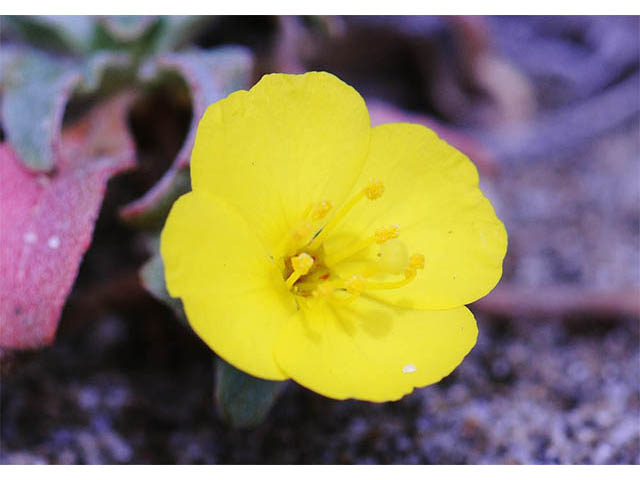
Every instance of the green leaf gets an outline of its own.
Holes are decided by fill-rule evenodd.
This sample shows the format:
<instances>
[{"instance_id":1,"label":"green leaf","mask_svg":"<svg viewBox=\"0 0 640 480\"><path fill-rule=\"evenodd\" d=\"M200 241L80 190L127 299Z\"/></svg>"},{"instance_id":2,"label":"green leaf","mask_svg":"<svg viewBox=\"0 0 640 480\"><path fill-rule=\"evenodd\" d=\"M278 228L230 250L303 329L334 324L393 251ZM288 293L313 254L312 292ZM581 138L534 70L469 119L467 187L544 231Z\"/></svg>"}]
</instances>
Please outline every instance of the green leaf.
<instances>
[{"instance_id":1,"label":"green leaf","mask_svg":"<svg viewBox=\"0 0 640 480\"><path fill-rule=\"evenodd\" d=\"M50 50L66 51L78 54L86 53L89 49L95 28L95 17L90 16L64 15L43 15L39 16L8 16L4 18L10 31L15 31L25 41L34 46Z\"/></svg>"},{"instance_id":2,"label":"green leaf","mask_svg":"<svg viewBox=\"0 0 640 480\"><path fill-rule=\"evenodd\" d=\"M217 17L213 16L172 15L170 16L163 16L161 19L161 33L159 34L157 43L155 48L157 53L167 52L181 48L185 45L213 22L217 21Z\"/></svg>"},{"instance_id":3,"label":"green leaf","mask_svg":"<svg viewBox=\"0 0 640 480\"><path fill-rule=\"evenodd\" d=\"M154 255L144 264L139 273L141 282L144 288L155 298L170 307L179 319L186 325L188 324L184 311L181 300L170 296L166 288L164 273L164 266L161 256L159 252ZM155 251L159 248L156 244ZM158 243L156 240L154 243Z\"/></svg>"},{"instance_id":4,"label":"green leaf","mask_svg":"<svg viewBox=\"0 0 640 480\"><path fill-rule=\"evenodd\" d=\"M225 422L236 428L252 427L261 423L264 419L277 398L283 390L287 383L282 381L270 381L257 378L238 370L218 357L216 372L216 400L219 413Z\"/></svg>"},{"instance_id":5,"label":"green leaf","mask_svg":"<svg viewBox=\"0 0 640 480\"><path fill-rule=\"evenodd\" d=\"M0 53L0 82L3 98L1 114L3 127L9 142L27 167L37 171L51 171L56 165L56 153L59 149L62 122L66 104L74 88L81 80L81 72L75 63L58 60L31 50L5 48Z\"/></svg>"},{"instance_id":6,"label":"green leaf","mask_svg":"<svg viewBox=\"0 0 640 480\"><path fill-rule=\"evenodd\" d=\"M114 91L123 89L127 86L135 85L136 77L136 69L133 58L129 54L124 52L102 51L96 51L88 57L82 66L83 80L76 89L75 93L82 95L96 94L98 92L106 96Z\"/></svg>"},{"instance_id":7,"label":"green leaf","mask_svg":"<svg viewBox=\"0 0 640 480\"><path fill-rule=\"evenodd\" d=\"M126 51L139 60L147 57L153 53L162 31L160 19L155 16L107 16L99 19L96 23L95 35L92 40L91 49L97 51L101 50Z\"/></svg>"},{"instance_id":8,"label":"green leaf","mask_svg":"<svg viewBox=\"0 0 640 480\"><path fill-rule=\"evenodd\" d=\"M124 43L136 41L143 36L158 19L156 16L140 15L117 15L113 16L107 16L101 19L102 24L111 37L117 41Z\"/></svg>"}]
</instances>

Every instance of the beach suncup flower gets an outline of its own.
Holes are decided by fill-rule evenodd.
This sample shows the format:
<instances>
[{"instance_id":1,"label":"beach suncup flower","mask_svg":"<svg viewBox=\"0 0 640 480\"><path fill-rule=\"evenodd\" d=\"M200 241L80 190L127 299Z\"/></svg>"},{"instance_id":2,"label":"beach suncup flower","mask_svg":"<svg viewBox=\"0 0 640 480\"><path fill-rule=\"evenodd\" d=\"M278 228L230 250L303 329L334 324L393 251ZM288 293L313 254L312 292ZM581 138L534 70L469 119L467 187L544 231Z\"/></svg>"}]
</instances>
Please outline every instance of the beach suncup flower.
<instances>
[{"instance_id":1,"label":"beach suncup flower","mask_svg":"<svg viewBox=\"0 0 640 480\"><path fill-rule=\"evenodd\" d=\"M161 235L161 249L169 294L181 298L191 326L207 345L228 363L256 377L272 380L290 379L318 393L336 399L352 398L378 402L399 399L416 388L437 382L457 367L478 338L475 320L465 305L485 296L500 280L507 241L505 229L479 188L476 168L466 157L423 126L398 123L371 127L365 102L355 90L329 73L312 72L301 75L267 74L250 91L238 91L210 106L200 122L191 161L192 191L175 201Z\"/></svg>"}]
</instances>

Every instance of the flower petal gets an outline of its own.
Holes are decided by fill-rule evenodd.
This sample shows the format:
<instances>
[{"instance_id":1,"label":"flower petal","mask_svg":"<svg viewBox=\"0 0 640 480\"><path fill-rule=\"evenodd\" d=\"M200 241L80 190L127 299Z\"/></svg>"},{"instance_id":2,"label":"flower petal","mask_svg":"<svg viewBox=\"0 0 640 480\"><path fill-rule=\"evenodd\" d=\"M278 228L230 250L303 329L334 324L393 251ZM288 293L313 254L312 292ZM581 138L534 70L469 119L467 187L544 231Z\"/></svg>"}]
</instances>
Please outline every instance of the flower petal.
<instances>
[{"instance_id":1,"label":"flower petal","mask_svg":"<svg viewBox=\"0 0 640 480\"><path fill-rule=\"evenodd\" d=\"M322 72L311 72L303 75L270 74L265 76L249 91L238 91L209 107L200 123L191 160L192 184L195 192L207 191L222 197L240 211L274 256L280 256L283 242L312 203L328 199L335 205L343 201L361 172L369 145L370 121L363 99L355 90L332 75Z\"/></svg>"},{"instance_id":2,"label":"flower petal","mask_svg":"<svg viewBox=\"0 0 640 480\"><path fill-rule=\"evenodd\" d=\"M369 157L356 188L372 177L382 180L385 186L385 194L373 202L361 202L344 219L335 233L328 238L325 247L328 252L340 252L354 239L373 235L376 228L395 224L399 226L399 239L405 243L409 253L422 253L426 260L424 268L409 285L393 290L376 291L376 297L400 306L424 309L447 309L470 303L485 295L496 285L502 274L502 262L506 252L507 236L502 222L496 217L494 209L478 187L478 176L475 166L461 153L438 138L436 134L423 126L410 124L385 124L372 129ZM374 257L378 249L369 248Z\"/></svg>"},{"instance_id":3,"label":"flower petal","mask_svg":"<svg viewBox=\"0 0 640 480\"><path fill-rule=\"evenodd\" d=\"M340 400L350 398L379 402L399 399L412 391L414 387L421 387L437 382L452 371L472 348L477 338L477 327L472 314L464 307L440 311L424 311L398 308L375 300L362 297L350 304L340 306L321 300L315 300L288 321L277 339L275 354L278 365L295 381L320 394Z\"/></svg>"},{"instance_id":4,"label":"flower petal","mask_svg":"<svg viewBox=\"0 0 640 480\"><path fill-rule=\"evenodd\" d=\"M282 275L241 216L219 199L200 193L190 193L180 197L173 206L161 236L161 254L164 262L167 287L172 296L182 298L188 320L194 330L217 354L238 368L258 377L274 380L287 378L274 362L272 354L277 333L296 310L295 300L286 288Z\"/></svg>"}]
</instances>

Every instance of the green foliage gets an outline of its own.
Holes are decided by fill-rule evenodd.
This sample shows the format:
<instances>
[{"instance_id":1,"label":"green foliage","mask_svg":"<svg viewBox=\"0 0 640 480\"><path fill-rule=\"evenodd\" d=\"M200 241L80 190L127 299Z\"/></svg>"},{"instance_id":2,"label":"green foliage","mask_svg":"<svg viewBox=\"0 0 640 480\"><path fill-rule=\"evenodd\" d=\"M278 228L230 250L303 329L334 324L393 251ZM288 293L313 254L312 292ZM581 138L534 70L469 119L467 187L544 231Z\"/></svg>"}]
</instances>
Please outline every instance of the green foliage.
<instances>
[{"instance_id":1,"label":"green foliage","mask_svg":"<svg viewBox=\"0 0 640 480\"><path fill-rule=\"evenodd\" d=\"M166 52L176 50L183 47L209 24L216 21L217 17L209 16L190 16L173 15L164 17L159 20L161 31L159 35L155 46L156 52Z\"/></svg>"},{"instance_id":2,"label":"green foliage","mask_svg":"<svg viewBox=\"0 0 640 480\"><path fill-rule=\"evenodd\" d=\"M85 54L90 51L95 28L95 22L94 17L86 16L69 16L43 15L41 16L8 16L3 18L3 23L9 30L19 36L27 43L35 47L48 50L78 54Z\"/></svg>"},{"instance_id":3,"label":"green foliage","mask_svg":"<svg viewBox=\"0 0 640 480\"><path fill-rule=\"evenodd\" d=\"M2 122L8 139L26 166L36 171L51 171L56 165L55 153L59 140L59 136L66 100L74 86L80 81L81 76L76 63L58 61L36 52L10 49L5 49L1 54L1 81L3 97L2 108Z\"/></svg>"},{"instance_id":4,"label":"green foliage","mask_svg":"<svg viewBox=\"0 0 640 480\"><path fill-rule=\"evenodd\" d=\"M131 55L125 52L101 51L95 51L81 64L81 69L83 77L82 82L78 85L74 91L74 97L78 97L91 96L97 98L103 98L109 96L115 92L125 89L130 89L139 84L137 77L138 73L137 68L132 59Z\"/></svg>"},{"instance_id":5,"label":"green foliage","mask_svg":"<svg viewBox=\"0 0 640 480\"><path fill-rule=\"evenodd\" d=\"M162 259L159 253L156 253L144 264L140 271L140 279L145 289L154 297L158 300L164 303L172 309L176 315L176 317L186 325L187 323L181 300L170 296L167 290L164 275L164 268Z\"/></svg>"},{"instance_id":6,"label":"green foliage","mask_svg":"<svg viewBox=\"0 0 640 480\"><path fill-rule=\"evenodd\" d=\"M136 59L140 60L154 52L156 43L161 33L160 23L158 22L156 17L146 16L120 16L116 17L106 17L97 22L91 46L92 50L101 50L126 51Z\"/></svg>"},{"instance_id":7,"label":"green foliage","mask_svg":"<svg viewBox=\"0 0 640 480\"><path fill-rule=\"evenodd\" d=\"M233 367L221 359L217 359L216 368L217 381L215 394L219 413L223 419L230 425L237 428L252 427L261 423L267 415L273 404L286 385L286 382L264 380L249 375Z\"/></svg>"},{"instance_id":8,"label":"green foliage","mask_svg":"<svg viewBox=\"0 0 640 480\"><path fill-rule=\"evenodd\" d=\"M88 55L92 52L102 50L125 51L138 57L172 51L184 46L217 17L209 16L140 16L136 15L120 16L61 16L55 15L21 16L12 15L1 18L3 28L13 37L18 37L24 42L34 47L52 52L70 54L79 56Z\"/></svg>"}]
</instances>

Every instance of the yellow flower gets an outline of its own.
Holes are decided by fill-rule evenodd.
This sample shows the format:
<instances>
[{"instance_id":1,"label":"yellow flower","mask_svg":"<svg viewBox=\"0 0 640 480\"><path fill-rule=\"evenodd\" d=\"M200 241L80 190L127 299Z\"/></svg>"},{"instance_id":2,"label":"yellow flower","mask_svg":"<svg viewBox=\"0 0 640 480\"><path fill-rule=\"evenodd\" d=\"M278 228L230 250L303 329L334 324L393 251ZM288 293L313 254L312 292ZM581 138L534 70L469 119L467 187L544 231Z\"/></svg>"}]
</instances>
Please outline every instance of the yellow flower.
<instances>
[{"instance_id":1,"label":"yellow flower","mask_svg":"<svg viewBox=\"0 0 640 480\"><path fill-rule=\"evenodd\" d=\"M336 399L353 398L378 402L398 399L414 389L437 382L451 372L472 348L478 335L475 320L465 305L487 294L500 279L507 241L505 229L478 187L478 176L474 164L424 126L396 123L372 128L364 101L355 90L329 73L313 72L302 75L267 74L250 91L238 91L209 107L200 123L191 162L192 192L181 197L172 208L161 237L161 249L169 294L182 299L189 322L198 335L223 359L251 375L272 380L292 379L315 392Z\"/></svg>"}]
</instances>

